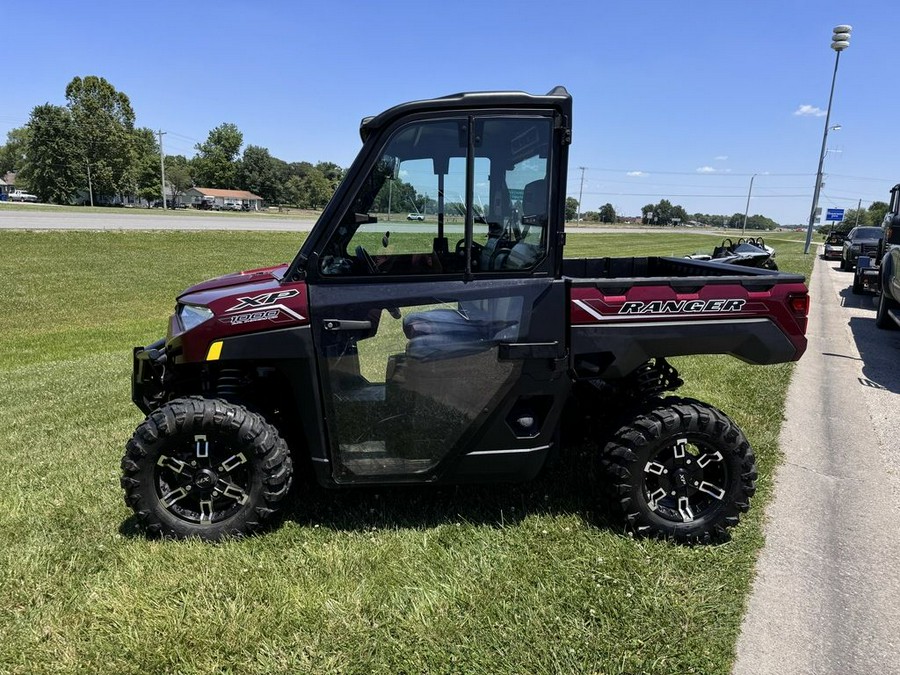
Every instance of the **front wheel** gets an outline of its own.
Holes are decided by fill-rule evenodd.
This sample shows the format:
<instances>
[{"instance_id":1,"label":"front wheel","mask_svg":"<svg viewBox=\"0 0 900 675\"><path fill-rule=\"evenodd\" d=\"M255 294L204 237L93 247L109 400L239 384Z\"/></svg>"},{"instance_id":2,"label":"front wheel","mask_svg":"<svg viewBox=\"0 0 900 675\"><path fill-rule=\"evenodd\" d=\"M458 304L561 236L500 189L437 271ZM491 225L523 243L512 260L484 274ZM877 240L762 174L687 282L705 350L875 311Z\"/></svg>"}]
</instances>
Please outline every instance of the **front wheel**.
<instances>
[{"instance_id":1,"label":"front wheel","mask_svg":"<svg viewBox=\"0 0 900 675\"><path fill-rule=\"evenodd\" d=\"M151 534L181 539L194 537L208 541L217 541L228 536L242 536L255 532L275 515L291 484L292 465L287 446L276 430L259 415L239 406L220 400L189 398L174 400L152 412L136 430L126 449L121 465L126 504L133 509L144 529Z\"/></svg>"},{"instance_id":2,"label":"front wheel","mask_svg":"<svg viewBox=\"0 0 900 675\"><path fill-rule=\"evenodd\" d=\"M738 524L740 513L748 511L750 499L755 492L757 473L753 451L740 428L720 410L698 401L673 397L654 402L613 433L601 454L601 465L611 492L613 510L623 516L628 529L637 536L669 538L686 543L715 543L729 539L727 529Z\"/></svg>"}]
</instances>

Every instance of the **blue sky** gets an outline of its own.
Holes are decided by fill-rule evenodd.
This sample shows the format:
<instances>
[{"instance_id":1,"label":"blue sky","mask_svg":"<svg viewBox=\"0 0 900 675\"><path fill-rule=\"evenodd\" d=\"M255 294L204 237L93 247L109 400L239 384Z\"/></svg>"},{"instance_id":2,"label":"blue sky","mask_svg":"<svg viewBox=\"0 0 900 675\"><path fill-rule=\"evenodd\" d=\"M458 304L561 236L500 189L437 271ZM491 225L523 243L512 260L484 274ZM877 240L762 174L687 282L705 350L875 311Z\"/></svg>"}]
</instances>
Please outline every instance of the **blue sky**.
<instances>
[{"instance_id":1,"label":"blue sky","mask_svg":"<svg viewBox=\"0 0 900 675\"><path fill-rule=\"evenodd\" d=\"M284 161L333 161L348 167L359 147L358 120L399 102L470 90L512 89L541 94L562 83L574 96L574 134L570 155L569 194L577 198L584 170L583 209L594 209L609 201L624 215L638 215L642 205L667 198L692 212L731 213L744 211L751 174L756 174L750 210L789 224L807 222L821 141L835 55L829 47L833 25L853 25L851 47L841 55L831 122L843 127L829 135L821 207L849 208L887 199L889 188L900 180L897 162L897 39L900 5L884 0L869 2L729 0L494 2L488 0L344 2L55 2L28 0L3 13L0 44L7 64L0 89L0 142L11 128L26 124L32 107L47 102L64 104L64 87L74 76L101 75L130 97L139 125L165 130L166 153L192 155L194 144L221 122L233 122L243 131L245 144L261 145Z\"/></svg>"}]
</instances>

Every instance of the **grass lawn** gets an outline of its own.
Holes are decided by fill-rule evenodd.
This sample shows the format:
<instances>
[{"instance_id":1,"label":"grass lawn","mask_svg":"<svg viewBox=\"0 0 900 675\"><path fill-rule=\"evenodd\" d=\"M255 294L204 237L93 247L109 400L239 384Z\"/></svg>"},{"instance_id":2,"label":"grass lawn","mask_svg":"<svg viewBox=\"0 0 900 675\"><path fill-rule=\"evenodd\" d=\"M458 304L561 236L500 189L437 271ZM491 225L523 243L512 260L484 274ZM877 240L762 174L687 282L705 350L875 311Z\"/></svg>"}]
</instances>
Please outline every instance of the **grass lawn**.
<instances>
[{"instance_id":1,"label":"grass lawn","mask_svg":"<svg viewBox=\"0 0 900 675\"><path fill-rule=\"evenodd\" d=\"M791 366L753 367L723 356L676 360L687 385L680 391L723 408L742 425L756 451L762 477L754 506L726 546L693 548L630 539L595 513L583 464L590 447L574 449L580 461L556 467L529 485L331 492L304 487L281 527L263 536L219 545L147 540L136 533L117 481L124 444L143 416L129 401L130 347L161 337L177 291L201 279L291 259L299 244L297 234L230 232L4 232L0 232L0 273L6 308L0 317L0 559L0 672L361 673L728 673L757 552L762 543L761 523L779 453L777 441ZM668 234L569 235L570 256L676 254L712 249L719 238ZM809 274L813 258L802 255L802 233L771 237L781 268Z\"/></svg>"}]
</instances>

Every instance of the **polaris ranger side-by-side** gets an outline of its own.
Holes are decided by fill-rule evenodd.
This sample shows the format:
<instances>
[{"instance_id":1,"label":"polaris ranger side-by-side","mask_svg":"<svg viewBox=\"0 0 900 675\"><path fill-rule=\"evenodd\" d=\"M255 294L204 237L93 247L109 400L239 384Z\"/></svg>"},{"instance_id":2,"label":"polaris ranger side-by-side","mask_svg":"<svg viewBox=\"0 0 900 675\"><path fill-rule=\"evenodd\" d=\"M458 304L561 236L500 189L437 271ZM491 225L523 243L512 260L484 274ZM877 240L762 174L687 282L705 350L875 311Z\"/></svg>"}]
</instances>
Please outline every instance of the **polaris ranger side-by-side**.
<instances>
[{"instance_id":1,"label":"polaris ranger side-by-side","mask_svg":"<svg viewBox=\"0 0 900 675\"><path fill-rule=\"evenodd\" d=\"M662 257L563 259L567 156L571 138L572 98L561 86L543 97L517 92L470 93L402 104L361 122L362 150L292 263L204 281L180 294L165 338L134 350L133 401L147 416L128 444L122 463L125 498L149 533L212 540L254 532L278 513L290 491L294 469L303 462L324 487L528 480L559 447L563 420L593 419L600 471L614 506L633 533L691 542L721 541L747 507L756 487L755 457L740 428L723 413L703 402L664 395L683 383L666 357L695 354L730 354L755 365L797 360L804 353L808 294L802 276L703 261ZM427 202L427 221L385 220L391 192L401 188Z\"/></svg>"}]
</instances>

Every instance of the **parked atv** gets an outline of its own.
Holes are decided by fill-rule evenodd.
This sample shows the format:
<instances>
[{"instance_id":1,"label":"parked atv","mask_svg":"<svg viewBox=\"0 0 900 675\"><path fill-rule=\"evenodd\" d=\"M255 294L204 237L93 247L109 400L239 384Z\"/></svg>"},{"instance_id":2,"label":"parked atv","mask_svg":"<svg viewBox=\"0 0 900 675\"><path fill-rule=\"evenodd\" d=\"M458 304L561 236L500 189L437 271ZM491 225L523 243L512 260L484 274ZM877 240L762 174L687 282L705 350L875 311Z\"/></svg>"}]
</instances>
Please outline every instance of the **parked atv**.
<instances>
[{"instance_id":1,"label":"parked atv","mask_svg":"<svg viewBox=\"0 0 900 675\"><path fill-rule=\"evenodd\" d=\"M703 254L693 254L686 257L696 260L712 260L723 263L774 270L779 269L774 261L775 251L772 247L766 245L762 237L752 238L741 238L734 244L730 238L725 238L720 246L715 247L711 255Z\"/></svg>"}]
</instances>

